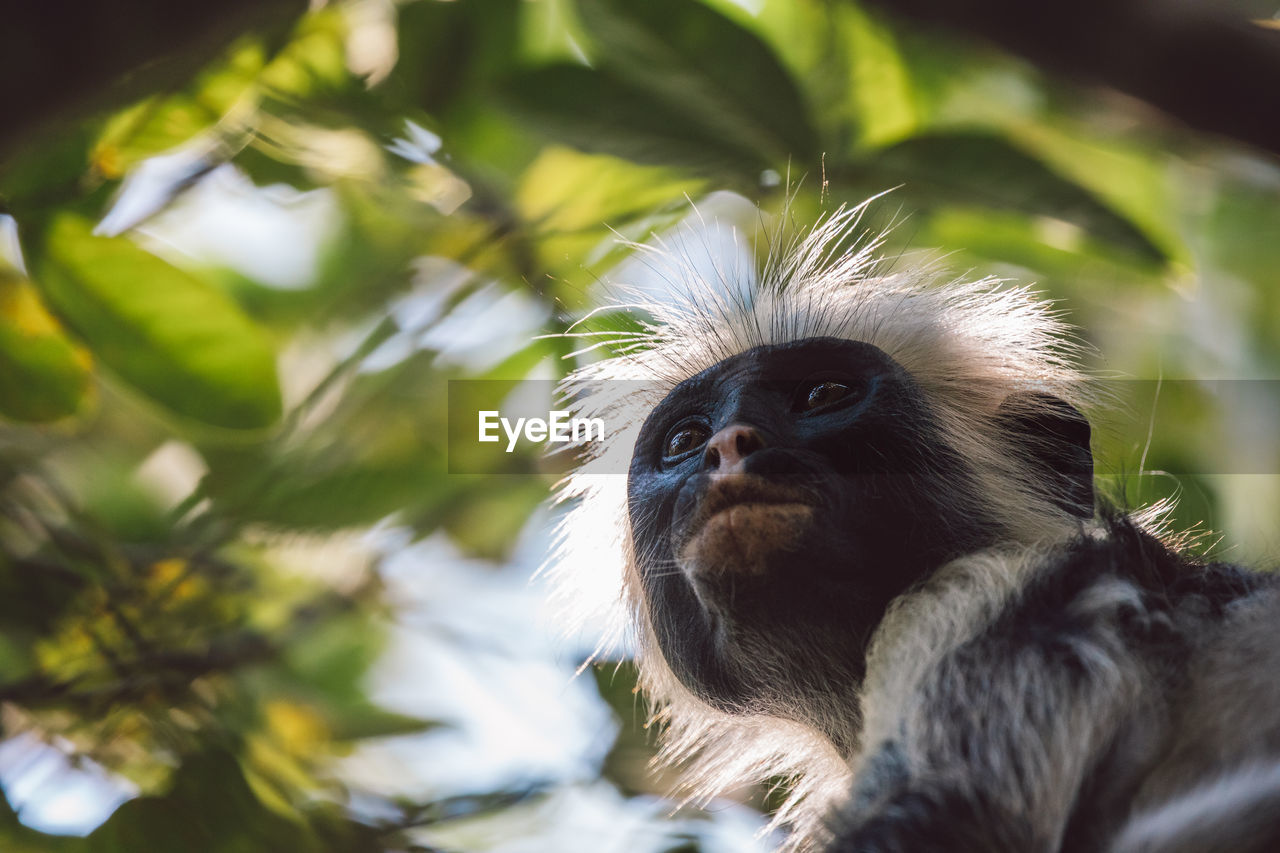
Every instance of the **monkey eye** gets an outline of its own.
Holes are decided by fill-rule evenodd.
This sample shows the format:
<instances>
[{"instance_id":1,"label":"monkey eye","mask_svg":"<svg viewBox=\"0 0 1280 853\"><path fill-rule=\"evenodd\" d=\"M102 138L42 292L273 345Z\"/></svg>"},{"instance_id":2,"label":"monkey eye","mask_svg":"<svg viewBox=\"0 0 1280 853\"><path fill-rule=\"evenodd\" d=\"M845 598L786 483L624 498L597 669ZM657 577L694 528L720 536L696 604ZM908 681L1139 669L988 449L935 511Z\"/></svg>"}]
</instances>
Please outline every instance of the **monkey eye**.
<instances>
[{"instance_id":1,"label":"monkey eye","mask_svg":"<svg viewBox=\"0 0 1280 853\"><path fill-rule=\"evenodd\" d=\"M819 409L849 396L852 392L851 387L844 383L832 380L823 380L803 385L798 395L795 409L799 412L807 412Z\"/></svg>"},{"instance_id":2,"label":"monkey eye","mask_svg":"<svg viewBox=\"0 0 1280 853\"><path fill-rule=\"evenodd\" d=\"M705 444L710 436L710 429L701 423L684 423L676 427L668 434L664 446L663 454L665 460L670 460L684 456Z\"/></svg>"}]
</instances>

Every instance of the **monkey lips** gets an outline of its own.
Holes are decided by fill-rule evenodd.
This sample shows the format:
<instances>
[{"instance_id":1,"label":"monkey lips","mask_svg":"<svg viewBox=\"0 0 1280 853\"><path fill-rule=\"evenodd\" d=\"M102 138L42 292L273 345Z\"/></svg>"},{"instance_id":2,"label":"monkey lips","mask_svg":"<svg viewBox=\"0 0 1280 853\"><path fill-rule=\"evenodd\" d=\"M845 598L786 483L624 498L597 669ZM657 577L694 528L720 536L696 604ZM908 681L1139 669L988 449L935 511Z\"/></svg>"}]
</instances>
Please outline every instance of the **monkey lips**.
<instances>
[{"instance_id":1,"label":"monkey lips","mask_svg":"<svg viewBox=\"0 0 1280 853\"><path fill-rule=\"evenodd\" d=\"M812 497L797 489L772 483L760 477L737 474L713 480L700 500L697 509L689 523L676 532L676 552L685 571L704 576L733 574L745 576L760 575L767 570L772 557L779 553L793 550L801 543L813 520L814 512Z\"/></svg>"}]
</instances>

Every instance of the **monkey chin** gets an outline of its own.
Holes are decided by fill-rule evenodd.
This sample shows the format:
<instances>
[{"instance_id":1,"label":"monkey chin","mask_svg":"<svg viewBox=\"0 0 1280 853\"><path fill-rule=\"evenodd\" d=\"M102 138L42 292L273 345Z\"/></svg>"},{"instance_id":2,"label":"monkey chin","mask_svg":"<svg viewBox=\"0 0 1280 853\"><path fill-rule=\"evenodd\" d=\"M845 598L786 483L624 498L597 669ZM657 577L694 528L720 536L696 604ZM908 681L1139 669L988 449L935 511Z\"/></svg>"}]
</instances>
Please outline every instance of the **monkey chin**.
<instances>
[{"instance_id":1,"label":"monkey chin","mask_svg":"<svg viewBox=\"0 0 1280 853\"><path fill-rule=\"evenodd\" d=\"M680 564L693 576L709 580L718 577L731 576L758 576L766 573L775 554L797 549L813 521L814 507L804 503L759 503L750 502L732 504L712 514L680 550Z\"/></svg>"}]
</instances>

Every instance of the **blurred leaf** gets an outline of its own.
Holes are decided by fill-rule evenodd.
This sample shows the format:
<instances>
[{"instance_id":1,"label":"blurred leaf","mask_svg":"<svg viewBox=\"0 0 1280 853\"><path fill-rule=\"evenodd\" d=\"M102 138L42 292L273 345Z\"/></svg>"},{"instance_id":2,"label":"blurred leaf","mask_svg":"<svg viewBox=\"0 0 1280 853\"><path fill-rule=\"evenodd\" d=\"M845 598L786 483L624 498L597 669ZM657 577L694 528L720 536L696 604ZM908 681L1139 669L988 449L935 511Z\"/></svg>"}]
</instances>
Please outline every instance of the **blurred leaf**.
<instances>
[{"instance_id":1,"label":"blurred leaf","mask_svg":"<svg viewBox=\"0 0 1280 853\"><path fill-rule=\"evenodd\" d=\"M97 169L107 178L118 178L145 158L168 151L188 141L210 127L247 94L266 60L264 45L257 39L245 39L235 45L224 60L202 71L181 93L154 95L118 113L107 122L92 151L92 160Z\"/></svg>"},{"instance_id":2,"label":"blurred leaf","mask_svg":"<svg viewBox=\"0 0 1280 853\"><path fill-rule=\"evenodd\" d=\"M54 420L74 414L84 406L89 395L91 359L86 351L63 336L60 325L47 311L33 288L14 271L7 271L0 267L0 415L17 420L38 422Z\"/></svg>"},{"instance_id":3,"label":"blurred leaf","mask_svg":"<svg viewBox=\"0 0 1280 853\"><path fill-rule=\"evenodd\" d=\"M82 181L116 180L143 159L178 147L223 119L235 104L250 104L265 91L277 98L309 95L339 87L351 79L345 70L340 12L328 10L301 18L288 48L270 62L284 30L293 25L296 3L276 4L265 14L250 11L248 19L236 9L236 21L223 21L210 32L192 34L198 39L211 35L199 49L221 49L223 55L195 73L189 56L170 58L131 75L129 84L119 87L103 102L112 104L120 94L132 93L133 98L158 88L164 91L144 97L106 120L89 121L29 143L5 164L0 182L0 193L20 218L24 208L43 207L69 199ZM224 44L247 29L253 32L223 49ZM188 73L196 75L188 84ZM244 128L232 127L235 134Z\"/></svg>"},{"instance_id":4,"label":"blurred leaf","mask_svg":"<svg viewBox=\"0 0 1280 853\"><path fill-rule=\"evenodd\" d=\"M353 181L341 181L334 185L346 217L338 234L323 247L317 279L312 287L304 291L288 292L264 288L248 296L254 306L283 319L306 320L313 324L328 318L348 318L378 309L412 282L412 259L429 251L430 243L438 234L464 230L463 217L445 218L430 206L387 187ZM483 239L484 234L477 234L471 246Z\"/></svg>"},{"instance_id":5,"label":"blurred leaf","mask_svg":"<svg viewBox=\"0 0 1280 853\"><path fill-rule=\"evenodd\" d=\"M1216 197L1209 223L1210 249L1214 263L1244 278L1266 284L1273 284L1280 279L1280 241L1274 238L1280 231L1280 189L1275 184L1253 183L1237 180L1225 184ZM1260 296L1275 294L1275 287L1260 288Z\"/></svg>"},{"instance_id":6,"label":"blurred leaf","mask_svg":"<svg viewBox=\"0 0 1280 853\"><path fill-rule=\"evenodd\" d=\"M529 475L483 475L472 478L465 475L450 475L451 479L470 483L470 488L460 496L466 498L451 505L440 523L454 542L468 554L499 561L508 557L518 535L526 524L532 511L546 500L549 483L542 478ZM424 526L420 520L414 527L421 531Z\"/></svg>"},{"instance_id":7,"label":"blurred leaf","mask_svg":"<svg viewBox=\"0 0 1280 853\"><path fill-rule=\"evenodd\" d=\"M817 160L820 148L800 90L766 44L754 33L701 3L684 0L579 0L578 6L584 28L597 43L596 59L599 67L612 71L618 78L649 92L662 105L694 118L712 135L734 140L768 162L784 163L793 158L805 165Z\"/></svg>"},{"instance_id":8,"label":"blurred leaf","mask_svg":"<svg viewBox=\"0 0 1280 853\"><path fill-rule=\"evenodd\" d=\"M274 422L281 414L272 343L227 297L211 286L123 239L94 236L88 219L66 211L55 215L37 235L25 234L24 246L41 292L58 313L104 363L130 383L175 412L212 425L237 429L262 428Z\"/></svg>"},{"instance_id":9,"label":"blurred leaf","mask_svg":"<svg viewBox=\"0 0 1280 853\"><path fill-rule=\"evenodd\" d=\"M1075 129L1064 129L1042 123L1023 123L1010 131L1012 141L1056 172L1084 188L1137 228L1164 260L1189 266L1195 261L1181 234L1177 216L1184 203L1177 195L1170 174L1168 156L1129 140L1110 139Z\"/></svg>"},{"instance_id":10,"label":"blurred leaf","mask_svg":"<svg viewBox=\"0 0 1280 853\"><path fill-rule=\"evenodd\" d=\"M914 137L875 153L857 167L857 173L885 182L904 181L908 194L924 194L960 204L978 204L1056 218L1080 226L1098 238L1122 248L1149 262L1167 261L1167 255L1139 227L1092 192L1001 137L981 132L956 132Z\"/></svg>"},{"instance_id":11,"label":"blurred leaf","mask_svg":"<svg viewBox=\"0 0 1280 853\"><path fill-rule=\"evenodd\" d=\"M333 738L338 741L349 741L370 738L417 734L449 725L444 722L419 718L386 710L369 703L353 702L345 707L330 710L327 719Z\"/></svg>"},{"instance_id":12,"label":"blurred leaf","mask_svg":"<svg viewBox=\"0 0 1280 853\"><path fill-rule=\"evenodd\" d=\"M352 611L324 620L308 630L287 648L280 663L252 676L276 695L296 697L294 701L279 699L268 702L265 708L268 726L279 733L286 728L293 739L329 739L346 740L422 732L443 724L385 710L374 705L367 699L364 686L367 672L383 649L384 633L364 612Z\"/></svg>"},{"instance_id":13,"label":"blurred leaf","mask_svg":"<svg viewBox=\"0 0 1280 853\"><path fill-rule=\"evenodd\" d=\"M703 0L710 5L760 36L787 69L790 76L802 90L810 107L821 105L821 109L809 109L809 115L821 140L821 151L828 158L841 156L858 136L860 119L851 88L855 84L854 69L862 51L851 49L849 23L854 12L852 4L786 0L763 0L749 11L732 0ZM800 171L809 171L807 164L797 164L803 167Z\"/></svg>"},{"instance_id":14,"label":"blurred leaf","mask_svg":"<svg viewBox=\"0 0 1280 853\"><path fill-rule=\"evenodd\" d=\"M280 663L288 671L288 677L328 698L346 701L363 700L362 680L368 668L376 659L384 644L384 634L366 613L344 608L326 618L305 626L298 638L303 641L290 644L283 652Z\"/></svg>"},{"instance_id":15,"label":"blurred leaf","mask_svg":"<svg viewBox=\"0 0 1280 853\"><path fill-rule=\"evenodd\" d=\"M3 674L3 684L10 684L21 681L34 673L36 664L32 652L32 638L29 633L14 625L6 625L0 628L0 674ZM31 606L24 602L24 607Z\"/></svg>"},{"instance_id":16,"label":"blurred leaf","mask_svg":"<svg viewBox=\"0 0 1280 853\"><path fill-rule=\"evenodd\" d=\"M279 184L283 184L302 191L306 191L316 188L318 184L304 167L273 150L263 150L263 146L257 146L251 144L236 154L234 160L235 167L244 172L255 185L263 187Z\"/></svg>"},{"instance_id":17,"label":"blurred leaf","mask_svg":"<svg viewBox=\"0 0 1280 853\"><path fill-rule=\"evenodd\" d=\"M1280 358L1280 338L1275 333L1280 327L1280 256L1280 241L1274 238L1280 231L1280 191L1275 184L1233 180L1220 189L1206 223L1207 253L1211 264L1257 286L1250 290L1246 324L1251 327L1256 348L1274 361ZM1260 367L1259 373L1270 373L1271 367Z\"/></svg>"},{"instance_id":18,"label":"blurred leaf","mask_svg":"<svg viewBox=\"0 0 1280 853\"><path fill-rule=\"evenodd\" d=\"M510 68L516 57L519 17L522 5L518 0L468 0L464 2L440 2L421 0L399 6L397 29L400 59L389 78L378 88L400 104L413 105L433 115L438 115L486 81L497 79Z\"/></svg>"},{"instance_id":19,"label":"blurred leaf","mask_svg":"<svg viewBox=\"0 0 1280 853\"><path fill-rule=\"evenodd\" d=\"M345 52L346 23L340 8L329 7L303 17L288 42L262 70L258 82L265 96L288 103L299 103L304 99L319 98L363 87L348 70Z\"/></svg>"},{"instance_id":20,"label":"blurred leaf","mask_svg":"<svg viewBox=\"0 0 1280 853\"><path fill-rule=\"evenodd\" d=\"M642 166L610 156L590 155L559 147L547 147L522 175L513 202L523 220L528 221L536 239L531 240L553 289L564 305L582 305L590 286L631 250L625 239L644 240L655 229L669 225L688 212L688 199L700 195L707 182L686 177L669 169Z\"/></svg>"},{"instance_id":21,"label":"blurred leaf","mask_svg":"<svg viewBox=\"0 0 1280 853\"><path fill-rule=\"evenodd\" d=\"M605 759L602 775L630 796L643 793L662 794L655 786L662 781L653 774L658 733L647 726L648 704L639 692L637 667L632 661L596 661L590 668L600 698L606 702L621 722L617 737Z\"/></svg>"},{"instance_id":22,"label":"blurred leaf","mask_svg":"<svg viewBox=\"0 0 1280 853\"><path fill-rule=\"evenodd\" d=\"M213 470L204 483L205 489L218 503L219 511L231 518L295 530L335 530L370 525L409 506L420 504L442 490L421 461L405 460L399 464L373 465L354 464L325 471L325 460L275 456L264 458L256 453L246 453L233 462L227 454L210 455Z\"/></svg>"},{"instance_id":23,"label":"blurred leaf","mask_svg":"<svg viewBox=\"0 0 1280 853\"><path fill-rule=\"evenodd\" d=\"M582 46L586 39L579 22L574 0L540 0L540 2L521 4L520 56L534 65L560 61L576 61L581 59L583 52Z\"/></svg>"},{"instance_id":24,"label":"blurred leaf","mask_svg":"<svg viewBox=\"0 0 1280 853\"><path fill-rule=\"evenodd\" d=\"M51 139L28 145L0 163L0 199L19 222L26 220L30 214L80 195L85 189L91 147L95 133L94 125L86 124Z\"/></svg>"},{"instance_id":25,"label":"blurred leaf","mask_svg":"<svg viewBox=\"0 0 1280 853\"><path fill-rule=\"evenodd\" d=\"M264 702L262 710L266 728L286 752L303 757L316 755L329 741L330 731L326 721L310 706L302 703L278 699L272 699Z\"/></svg>"},{"instance_id":26,"label":"blurred leaf","mask_svg":"<svg viewBox=\"0 0 1280 853\"><path fill-rule=\"evenodd\" d=\"M681 166L711 174L729 174L752 179L770 162L753 149L684 111L679 102L664 101L661 97L599 71L575 65L561 64L528 71L508 79L500 94L505 105L513 113L553 139L590 153L611 154L643 164Z\"/></svg>"},{"instance_id":27,"label":"blurred leaf","mask_svg":"<svg viewBox=\"0 0 1280 853\"><path fill-rule=\"evenodd\" d=\"M0 557L0 624L3 628L3 637L0 641L0 676L5 684L15 683L29 675L35 666L35 651L41 637L55 631L64 614L78 603L78 593L84 588L84 579L70 571L55 571L39 559L20 560Z\"/></svg>"},{"instance_id":28,"label":"blurred leaf","mask_svg":"<svg viewBox=\"0 0 1280 853\"><path fill-rule=\"evenodd\" d=\"M122 452L119 447L97 452L83 463L91 467L92 476L78 479L78 495L82 508L100 527L101 533L108 534L122 542L137 543L166 543L172 536L172 520L156 496L138 481L137 472L141 460L137 454Z\"/></svg>"},{"instance_id":29,"label":"blurred leaf","mask_svg":"<svg viewBox=\"0 0 1280 853\"><path fill-rule=\"evenodd\" d=\"M329 413L323 437L313 445L300 437L287 452L275 447L211 447L204 449L210 472L203 484L220 514L240 522L248 521L295 530L328 530L371 524L398 512L420 533L428 533L464 509L468 502L489 484L445 476L446 378L461 375L434 364L435 352L421 349L386 369L354 375L337 408ZM506 376L523 377L555 351L548 341L534 341L494 368ZM537 470L532 450L499 455L505 472L529 475ZM500 383L463 383L470 385L502 385L505 394L519 379ZM491 534L495 540L507 535L504 528Z\"/></svg>"},{"instance_id":30,"label":"blurred leaf","mask_svg":"<svg viewBox=\"0 0 1280 853\"><path fill-rule=\"evenodd\" d=\"M840 3L834 7L834 20L847 47L851 67L849 93L855 108L860 145L871 147L881 146L902 139L916 130L920 122L911 71L899 49L892 29L855 3Z\"/></svg>"},{"instance_id":31,"label":"blurred leaf","mask_svg":"<svg viewBox=\"0 0 1280 853\"><path fill-rule=\"evenodd\" d=\"M523 217L545 232L562 232L599 229L605 225L617 225L628 219L674 204L681 207L684 196L697 196L707 182L685 177L666 169L640 166L608 156L586 155L570 150L552 147L545 149L522 176L513 202Z\"/></svg>"},{"instance_id":32,"label":"blurred leaf","mask_svg":"<svg viewBox=\"0 0 1280 853\"><path fill-rule=\"evenodd\" d=\"M66 10L26 4L10 8L0 51L11 68L22 70L24 82L7 100L10 127L0 130L4 142L43 123L41 130L56 134L59 123L70 123L82 114L115 108L157 90L170 89L188 79L238 37L247 32L277 33L297 20L308 5L300 0L226 0L218 4L184 4L178 7L156 0L134 0L130 2L78 7L76 15L62 14Z\"/></svg>"},{"instance_id":33,"label":"blurred leaf","mask_svg":"<svg viewBox=\"0 0 1280 853\"><path fill-rule=\"evenodd\" d=\"M120 178L142 160L177 148L222 122L225 140L207 139L210 149L222 145L212 159L224 159L243 143L247 131L262 123L262 115L254 116L254 109L262 101L274 108L348 92L357 84L345 65L345 25L338 11L328 10L303 17L288 40L273 57L274 46L261 36L245 37L232 46L223 58L203 71L180 92L154 95L117 114L108 121L92 151L92 163L99 174L110 179ZM287 158L271 169L272 157L256 149L279 150L280 141L258 136L250 140L255 145L243 156L256 180L299 182L297 170L289 170Z\"/></svg>"},{"instance_id":34,"label":"blurred leaf","mask_svg":"<svg viewBox=\"0 0 1280 853\"><path fill-rule=\"evenodd\" d=\"M1029 217L1017 212L955 206L946 206L930 212L916 221L921 227L912 236L913 241L923 245L958 246L960 255L973 256L975 264L992 261L1018 265L1041 276L1052 276L1072 283L1078 295L1085 295L1092 280L1101 280L1108 290L1114 287L1118 276L1136 286L1156 284L1159 280L1137 274L1146 268L1141 264L1135 267L1133 255L1095 238L1081 228L1055 219Z\"/></svg>"},{"instance_id":35,"label":"blurred leaf","mask_svg":"<svg viewBox=\"0 0 1280 853\"><path fill-rule=\"evenodd\" d=\"M186 758L175 773L171 791L161 796L142 797L125 803L101 826L89 836L89 850L95 853L131 853L135 851L182 851L186 853L256 853L263 850L320 851L326 848L305 827L266 808L247 784L236 759L227 753L215 751Z\"/></svg>"},{"instance_id":36,"label":"blurred leaf","mask_svg":"<svg viewBox=\"0 0 1280 853\"><path fill-rule=\"evenodd\" d=\"M882 38L891 39L894 54L902 60L904 72L909 75L911 108L918 126L935 130L980 127L1004 128L1043 117L1044 94L1041 80L1017 58L975 42L957 39L935 29L914 27L891 15L882 15L879 9L866 9L859 3L855 16L860 17ZM860 35L855 37L858 44L864 44Z\"/></svg>"}]
</instances>

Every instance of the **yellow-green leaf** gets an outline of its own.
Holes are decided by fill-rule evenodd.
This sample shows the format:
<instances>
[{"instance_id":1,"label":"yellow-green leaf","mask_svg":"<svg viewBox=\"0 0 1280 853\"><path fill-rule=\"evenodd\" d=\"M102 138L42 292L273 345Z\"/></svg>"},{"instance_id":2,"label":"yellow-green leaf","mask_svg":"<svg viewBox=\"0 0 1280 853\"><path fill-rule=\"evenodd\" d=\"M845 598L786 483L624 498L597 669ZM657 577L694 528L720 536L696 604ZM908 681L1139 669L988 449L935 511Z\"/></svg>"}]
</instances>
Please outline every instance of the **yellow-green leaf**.
<instances>
[{"instance_id":1,"label":"yellow-green leaf","mask_svg":"<svg viewBox=\"0 0 1280 853\"><path fill-rule=\"evenodd\" d=\"M56 319L50 315L29 283L15 271L0 271L0 416L22 421L45 422L72 415L84 405L90 390L90 359L87 352L67 339Z\"/></svg>"},{"instance_id":2,"label":"yellow-green leaf","mask_svg":"<svg viewBox=\"0 0 1280 853\"><path fill-rule=\"evenodd\" d=\"M24 244L37 283L48 302L102 362L138 389L175 412L213 426L244 429L265 427L279 418L281 407L273 347L265 332L253 323L229 297L208 283L147 252L126 239L94 236L90 222L78 214L63 212L52 217L42 231Z\"/></svg>"},{"instance_id":3,"label":"yellow-green leaf","mask_svg":"<svg viewBox=\"0 0 1280 853\"><path fill-rule=\"evenodd\" d=\"M153 95L113 116L106 124L92 152L92 162L104 177L117 179L142 160L181 145L207 129L220 119L241 99L245 98L266 60L265 50L258 39L250 37L233 47L224 60L209 67L180 92Z\"/></svg>"},{"instance_id":4,"label":"yellow-green leaf","mask_svg":"<svg viewBox=\"0 0 1280 853\"><path fill-rule=\"evenodd\" d=\"M670 169L642 166L607 155L589 155L567 148L552 146L545 149L522 175L514 199L516 208L527 221L536 223L542 232L567 232L599 229L668 207L681 206L685 197L699 195L705 185L704 181L688 178Z\"/></svg>"}]
</instances>

